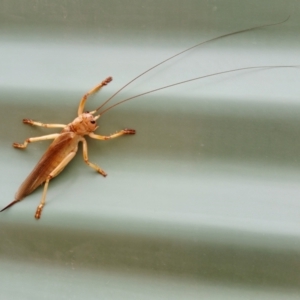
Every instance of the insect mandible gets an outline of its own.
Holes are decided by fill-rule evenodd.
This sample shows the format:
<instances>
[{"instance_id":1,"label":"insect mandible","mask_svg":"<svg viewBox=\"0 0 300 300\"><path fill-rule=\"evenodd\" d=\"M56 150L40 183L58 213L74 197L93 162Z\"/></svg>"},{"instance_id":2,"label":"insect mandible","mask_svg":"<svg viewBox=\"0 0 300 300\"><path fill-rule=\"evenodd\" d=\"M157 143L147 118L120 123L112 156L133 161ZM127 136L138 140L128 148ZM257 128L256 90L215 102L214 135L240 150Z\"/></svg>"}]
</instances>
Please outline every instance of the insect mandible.
<instances>
[{"instance_id":1,"label":"insect mandible","mask_svg":"<svg viewBox=\"0 0 300 300\"><path fill-rule=\"evenodd\" d=\"M32 171L21 185L17 192L13 201L1 210L1 212L12 206L34 191L40 185L44 183L44 187L41 200L36 210L35 219L40 219L42 211L45 204L47 191L50 180L58 175L73 158L77 153L79 141L83 143L83 158L86 164L95 170L104 177L107 175L101 168L89 161L88 156L88 148L85 135L98 140L107 140L126 135L131 135L137 132L133 129L124 129L108 136L98 135L93 132L99 127L96 122L105 112L120 104L138 97L177 85L204 78L221 74L250 69L267 68L294 67L296 66L266 66L248 67L219 72L186 80L136 95L118 102L105 109L101 113L96 113L117 94L131 83L146 73L166 62L188 51L206 43L237 34L269 26L276 25L286 22L288 18L282 22L258 26L225 34L197 44L166 59L142 73L127 83L96 109L90 112L84 112L85 103L89 96L95 93L112 81L112 77L108 77L82 97L78 109L78 115L70 124L46 124L28 119L24 119L22 123L31 125L49 128L63 128L61 132L27 139L22 144L14 143L13 147L20 149L25 149L29 143L46 140L54 139L40 160Z\"/></svg>"}]
</instances>

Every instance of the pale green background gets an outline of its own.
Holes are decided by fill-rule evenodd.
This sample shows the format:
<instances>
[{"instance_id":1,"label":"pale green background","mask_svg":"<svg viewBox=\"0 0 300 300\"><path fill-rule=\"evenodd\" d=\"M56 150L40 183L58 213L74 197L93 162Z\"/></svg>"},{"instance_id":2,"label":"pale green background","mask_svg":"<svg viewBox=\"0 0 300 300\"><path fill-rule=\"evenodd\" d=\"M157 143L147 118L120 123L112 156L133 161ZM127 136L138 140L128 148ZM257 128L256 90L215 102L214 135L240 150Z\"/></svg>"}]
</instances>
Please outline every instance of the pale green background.
<instances>
[{"instance_id":1,"label":"pale green background","mask_svg":"<svg viewBox=\"0 0 300 300\"><path fill-rule=\"evenodd\" d=\"M40 222L32 218L42 193L41 188L15 206L0 215L0 273L1 299L300 299L300 259L300 104L300 68L238 72L180 86L134 100L107 113L99 121L99 133L108 134L126 127L137 129L137 135L106 142L88 140L90 161L100 165L109 175L104 179L83 163L81 146L78 155L59 177L50 183L46 206ZM12 142L22 142L26 137L46 134L55 131L26 126L20 121L25 118L54 123L68 123L75 117L80 98L89 89L109 75L115 80L88 102L87 109L91 110L136 75L169 56L194 44L225 33L259 25L278 22L291 15L289 21L284 24L222 39L194 50L150 73L132 85L116 99L121 99L156 87L207 74L241 67L265 65L299 65L300 3L296 1L79 1L1 1L0 5L1 189L1 208L13 200L13 195L48 146L48 142L32 144L24 152L11 148Z\"/></svg>"}]
</instances>

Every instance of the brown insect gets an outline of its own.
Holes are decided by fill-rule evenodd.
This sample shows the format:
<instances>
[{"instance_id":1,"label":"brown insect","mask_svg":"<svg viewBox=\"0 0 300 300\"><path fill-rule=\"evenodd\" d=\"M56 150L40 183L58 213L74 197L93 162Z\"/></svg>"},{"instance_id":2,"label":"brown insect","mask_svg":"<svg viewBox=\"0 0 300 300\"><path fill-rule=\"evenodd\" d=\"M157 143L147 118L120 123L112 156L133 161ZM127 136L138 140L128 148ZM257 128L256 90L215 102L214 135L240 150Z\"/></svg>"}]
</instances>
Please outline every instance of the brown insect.
<instances>
[{"instance_id":1,"label":"brown insect","mask_svg":"<svg viewBox=\"0 0 300 300\"><path fill-rule=\"evenodd\" d=\"M85 163L105 177L107 174L99 167L88 160L88 152L87 143L83 135L87 135L92 138L100 140L106 140L118 137L125 134L135 134L135 130L131 129L125 129L108 136L97 135L93 132L98 128L96 121L101 115L93 116L98 111L87 112L83 112L86 100L87 100L88 96L96 92L109 83L113 78L108 77L82 97L78 110L78 117L67 125L63 124L45 124L28 119L24 119L22 123L49 128L63 128L62 133L51 134L43 136L26 139L23 144L15 143L14 142L13 147L21 149L26 148L29 143L51 139L55 139L49 147L36 166L19 188L15 196L15 200L3 209L2 211L13 205L35 190L40 185L45 182L44 189L41 201L36 211L35 216L36 220L40 218L45 202L49 181L60 173L64 168L74 157L78 149L78 143L83 142L83 156Z\"/></svg>"},{"instance_id":2,"label":"brown insect","mask_svg":"<svg viewBox=\"0 0 300 300\"><path fill-rule=\"evenodd\" d=\"M115 93L99 107L95 110L90 112L83 112L86 101L89 96L97 92L104 86L113 80L111 76L107 78L83 96L78 107L78 116L72 122L67 125L63 124L46 124L28 119L24 119L22 123L49 128L63 128L63 130L59 133L30 138L26 139L23 144L15 143L12 146L19 149L25 149L29 143L52 139L54 140L35 167L22 184L18 190L13 201L0 211L3 211L15 204L34 191L40 185L45 183L42 198L36 210L35 217L38 220L41 216L42 210L45 204L46 197L49 181L60 173L65 167L74 157L78 149L78 143L82 141L83 147L83 158L86 164L105 177L107 174L99 167L88 160L88 149L86 139L84 138L85 134L94 139L103 140L107 140L121 136L136 133L135 129L125 129L108 136L97 135L93 132L99 127L96 122L99 117L112 108L120 104L130 100L156 91L203 78L217 75L227 73L250 69L288 67L294 66L263 66L243 68L220 72L199 77L179 82L127 98L105 109L97 115L95 115L99 110L117 94L132 82L148 72L169 60L194 48L209 42L226 37L252 30L269 26L276 25L286 22L288 18L282 22L254 27L230 33L202 42L172 56L147 70L133 79Z\"/></svg>"}]
</instances>

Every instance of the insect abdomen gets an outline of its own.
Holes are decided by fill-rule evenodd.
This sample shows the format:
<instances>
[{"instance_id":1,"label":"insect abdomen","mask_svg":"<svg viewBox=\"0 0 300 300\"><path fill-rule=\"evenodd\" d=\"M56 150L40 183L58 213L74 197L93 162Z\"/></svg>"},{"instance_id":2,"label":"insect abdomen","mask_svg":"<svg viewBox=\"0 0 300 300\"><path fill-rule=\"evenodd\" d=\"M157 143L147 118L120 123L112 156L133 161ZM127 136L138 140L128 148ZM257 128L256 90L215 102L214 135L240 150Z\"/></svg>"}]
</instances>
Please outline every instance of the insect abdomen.
<instances>
[{"instance_id":1,"label":"insect abdomen","mask_svg":"<svg viewBox=\"0 0 300 300\"><path fill-rule=\"evenodd\" d=\"M15 200L19 201L20 200L31 193L46 180L49 175L60 163L66 155L72 151L76 152L79 140L76 138L76 134L71 132L67 132L62 134L55 139L49 147L35 167L22 184L18 190L15 195Z\"/></svg>"}]
</instances>

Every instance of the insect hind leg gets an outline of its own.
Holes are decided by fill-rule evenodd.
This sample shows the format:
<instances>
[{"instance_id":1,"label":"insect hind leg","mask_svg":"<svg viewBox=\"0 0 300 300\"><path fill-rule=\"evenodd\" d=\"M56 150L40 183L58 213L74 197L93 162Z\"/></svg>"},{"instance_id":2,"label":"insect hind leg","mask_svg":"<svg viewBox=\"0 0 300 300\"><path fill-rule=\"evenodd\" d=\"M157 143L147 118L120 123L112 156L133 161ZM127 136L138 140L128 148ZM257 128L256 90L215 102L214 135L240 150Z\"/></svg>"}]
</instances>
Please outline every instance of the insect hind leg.
<instances>
[{"instance_id":1,"label":"insect hind leg","mask_svg":"<svg viewBox=\"0 0 300 300\"><path fill-rule=\"evenodd\" d=\"M68 154L60 163L48 176L45 182L44 187L42 198L36 210L35 217L36 219L40 219L43 207L45 206L47 190L48 190L49 181L60 173L64 168L74 157L76 153L77 152L72 152Z\"/></svg>"}]
</instances>

